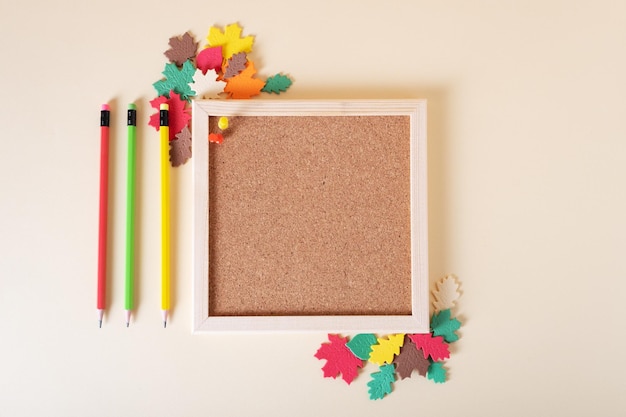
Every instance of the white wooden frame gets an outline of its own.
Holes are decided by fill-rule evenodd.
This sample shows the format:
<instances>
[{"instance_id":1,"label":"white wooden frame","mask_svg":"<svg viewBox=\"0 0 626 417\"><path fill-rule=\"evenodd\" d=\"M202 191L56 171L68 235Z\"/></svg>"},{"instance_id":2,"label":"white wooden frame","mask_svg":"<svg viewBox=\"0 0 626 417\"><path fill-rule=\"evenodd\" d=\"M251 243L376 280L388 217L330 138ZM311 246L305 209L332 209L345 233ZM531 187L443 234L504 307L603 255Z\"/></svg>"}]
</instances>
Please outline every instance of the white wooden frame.
<instances>
[{"instance_id":1,"label":"white wooden frame","mask_svg":"<svg viewBox=\"0 0 626 417\"><path fill-rule=\"evenodd\" d=\"M233 331L312 331L346 333L429 333L428 248L427 209L426 100L201 100L193 102L192 108L194 204L193 253L193 333ZM411 270L412 314L404 316L385 315L381 316L221 316L217 317L209 316L209 212L209 141L209 116L410 116L410 148Z\"/></svg>"}]
</instances>

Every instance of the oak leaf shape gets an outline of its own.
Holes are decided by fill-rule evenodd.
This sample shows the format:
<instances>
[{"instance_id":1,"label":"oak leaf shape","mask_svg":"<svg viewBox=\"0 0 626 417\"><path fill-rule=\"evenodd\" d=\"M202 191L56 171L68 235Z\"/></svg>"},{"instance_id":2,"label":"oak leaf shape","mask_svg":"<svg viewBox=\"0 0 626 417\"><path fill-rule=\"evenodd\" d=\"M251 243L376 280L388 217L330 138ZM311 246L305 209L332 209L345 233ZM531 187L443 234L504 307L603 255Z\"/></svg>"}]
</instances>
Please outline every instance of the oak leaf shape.
<instances>
[{"instance_id":1,"label":"oak leaf shape","mask_svg":"<svg viewBox=\"0 0 626 417\"><path fill-rule=\"evenodd\" d=\"M186 126L176 135L176 139L169 142L170 146L170 161L173 167L177 167L183 164L189 160L192 152L191 143L192 136L188 126Z\"/></svg>"}]
</instances>

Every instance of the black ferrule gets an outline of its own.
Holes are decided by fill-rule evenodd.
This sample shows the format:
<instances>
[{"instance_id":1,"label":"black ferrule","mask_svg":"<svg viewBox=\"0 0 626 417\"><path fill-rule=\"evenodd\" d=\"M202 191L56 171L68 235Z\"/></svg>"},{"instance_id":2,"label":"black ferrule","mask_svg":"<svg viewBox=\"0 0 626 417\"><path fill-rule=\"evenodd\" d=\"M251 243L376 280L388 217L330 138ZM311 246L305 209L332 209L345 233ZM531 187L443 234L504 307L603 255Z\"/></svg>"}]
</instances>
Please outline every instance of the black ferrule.
<instances>
[{"instance_id":1,"label":"black ferrule","mask_svg":"<svg viewBox=\"0 0 626 417\"><path fill-rule=\"evenodd\" d=\"M167 126L169 125L168 114L168 110L160 110L160 126Z\"/></svg>"},{"instance_id":2,"label":"black ferrule","mask_svg":"<svg viewBox=\"0 0 626 417\"><path fill-rule=\"evenodd\" d=\"M130 126L136 126L136 110L132 109L129 109L127 113L127 125Z\"/></svg>"},{"instance_id":3,"label":"black ferrule","mask_svg":"<svg viewBox=\"0 0 626 417\"><path fill-rule=\"evenodd\" d=\"M108 127L110 123L110 111L106 110L102 110L101 113L100 126L106 126Z\"/></svg>"}]
</instances>

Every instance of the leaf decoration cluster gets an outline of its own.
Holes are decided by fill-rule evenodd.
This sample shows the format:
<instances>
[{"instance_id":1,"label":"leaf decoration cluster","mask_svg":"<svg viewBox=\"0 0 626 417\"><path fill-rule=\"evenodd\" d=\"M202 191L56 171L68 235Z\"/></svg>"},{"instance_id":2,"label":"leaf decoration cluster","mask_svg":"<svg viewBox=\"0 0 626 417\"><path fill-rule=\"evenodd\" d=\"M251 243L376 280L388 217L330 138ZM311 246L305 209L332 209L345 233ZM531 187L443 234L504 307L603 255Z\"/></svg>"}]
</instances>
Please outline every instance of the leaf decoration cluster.
<instances>
[{"instance_id":1,"label":"leaf decoration cluster","mask_svg":"<svg viewBox=\"0 0 626 417\"><path fill-rule=\"evenodd\" d=\"M279 94L286 91L292 84L292 80L287 76L279 73L266 78L259 77L254 63L250 58L255 37L250 35L242 36L242 29L238 23L233 23L222 28L214 26L209 29L205 45L199 49L199 43L189 31L180 36L174 36L169 39L169 48L164 53L167 60L160 79L152 84L158 96L149 103L157 112L150 117L149 125L159 130L159 105L165 103L169 104L170 138L170 160L173 166L183 165L191 156L190 101L195 98L215 98L248 99L263 93ZM211 142L221 143L223 138L212 137Z\"/></svg>"},{"instance_id":2,"label":"leaf decoration cluster","mask_svg":"<svg viewBox=\"0 0 626 417\"><path fill-rule=\"evenodd\" d=\"M325 377L336 378L341 375L342 379L349 384L358 376L360 370L369 362L377 366L376 370L370 374L370 380L367 384L369 397L372 400L382 399L392 392L394 383L398 380L410 379L415 373L436 383L444 383L447 379L447 372L443 362L450 357L449 345L459 339L457 332L461 326L461 322L453 316L452 310L460 296L458 280L453 276L447 276L437 281L433 295L435 308L430 323L430 333L420 334L395 334L380 336L369 333L358 334L352 337L332 334L328 335L329 343L323 343L314 356L321 360L327 360L322 369Z\"/></svg>"}]
</instances>

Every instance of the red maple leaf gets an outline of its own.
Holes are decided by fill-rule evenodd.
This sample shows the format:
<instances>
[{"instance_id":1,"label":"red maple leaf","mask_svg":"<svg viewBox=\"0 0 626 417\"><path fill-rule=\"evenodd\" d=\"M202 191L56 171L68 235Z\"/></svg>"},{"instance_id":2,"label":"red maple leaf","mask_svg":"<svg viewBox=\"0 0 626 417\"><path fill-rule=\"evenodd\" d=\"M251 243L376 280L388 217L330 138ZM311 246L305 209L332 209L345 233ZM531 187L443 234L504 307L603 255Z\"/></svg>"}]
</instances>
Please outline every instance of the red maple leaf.
<instances>
[{"instance_id":1,"label":"red maple leaf","mask_svg":"<svg viewBox=\"0 0 626 417\"><path fill-rule=\"evenodd\" d=\"M181 132L184 127L188 125L192 115L188 114L190 110L187 106L187 100L181 100L180 95L171 90L169 99L165 96L160 96L150 101L150 105L158 111L150 117L149 125L154 127L157 130L159 130L159 110L161 104L166 103L169 105L169 141L175 140L177 134Z\"/></svg>"},{"instance_id":2,"label":"red maple leaf","mask_svg":"<svg viewBox=\"0 0 626 417\"><path fill-rule=\"evenodd\" d=\"M421 349L425 358L431 357L435 361L446 359L450 357L449 349L442 336L433 337L430 333L426 334L416 334L407 336L415 343L417 348Z\"/></svg>"},{"instance_id":3,"label":"red maple leaf","mask_svg":"<svg viewBox=\"0 0 626 417\"><path fill-rule=\"evenodd\" d=\"M324 377L329 377L336 378L341 374L344 381L349 384L355 379L358 373L358 368L364 367L364 361L356 357L346 345L348 338L342 338L341 336L329 334L328 337L330 343L323 343L314 356L319 359L324 359L328 362L323 366Z\"/></svg>"}]
</instances>

